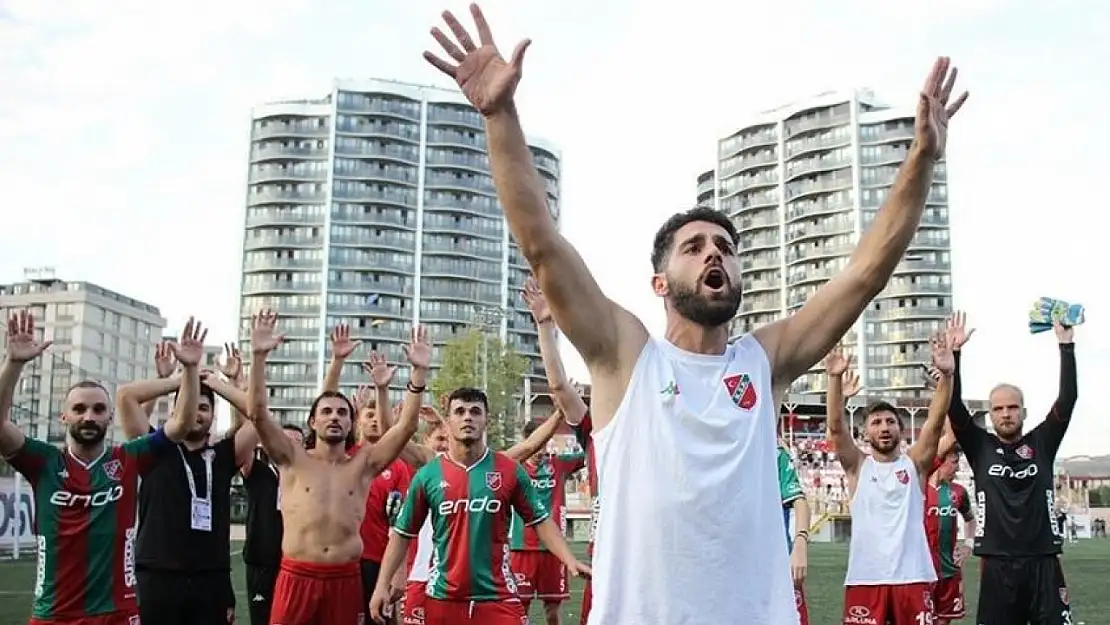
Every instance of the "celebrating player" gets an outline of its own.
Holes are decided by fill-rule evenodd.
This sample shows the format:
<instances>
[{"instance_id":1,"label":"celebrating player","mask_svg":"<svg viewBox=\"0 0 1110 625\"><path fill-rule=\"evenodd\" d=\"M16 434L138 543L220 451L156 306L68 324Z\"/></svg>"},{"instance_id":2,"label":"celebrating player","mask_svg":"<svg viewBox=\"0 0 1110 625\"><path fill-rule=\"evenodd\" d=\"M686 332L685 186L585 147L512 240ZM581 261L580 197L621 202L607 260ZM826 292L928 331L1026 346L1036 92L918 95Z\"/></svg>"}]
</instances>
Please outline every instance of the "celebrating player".
<instances>
[{"instance_id":1,"label":"celebrating player","mask_svg":"<svg viewBox=\"0 0 1110 625\"><path fill-rule=\"evenodd\" d=\"M971 551L972 537L975 533L975 521L966 489L953 481L959 466L959 451L955 449L947 452L940 465L929 478L929 486L926 490L926 532L938 578L933 594L937 618L936 625L947 625L953 621L963 619L965 612L962 578L962 564ZM965 524L965 544L957 544L957 516L962 517Z\"/></svg>"},{"instance_id":2,"label":"celebrating player","mask_svg":"<svg viewBox=\"0 0 1110 625\"><path fill-rule=\"evenodd\" d=\"M403 609L401 621L402 625L425 625L424 617L426 596L425 591L430 575L433 550L431 521L427 519L421 528L416 542L411 542L406 557L406 566L408 573L404 591ZM429 407L423 407L428 411L423 418L423 444L435 455L446 453L448 446L448 436L445 422ZM392 532L387 545L397 539ZM389 598L393 600L393 593L391 588Z\"/></svg>"},{"instance_id":3,"label":"celebrating player","mask_svg":"<svg viewBox=\"0 0 1110 625\"><path fill-rule=\"evenodd\" d=\"M388 580L402 563L410 540L416 538L425 520L431 518L433 549L432 571L427 585L424 612L426 625L454 625L468 621L485 625L517 625L527 621L510 564L509 526L511 508L519 513L526 526L535 526L540 541L567 567L571 575L588 574L590 569L576 559L522 467L507 455L491 451L484 443L488 411L487 395L478 389L460 388L449 395L446 420L450 433L448 451L420 469L414 477L383 560L383 567L370 608L376 621L384 622L388 593Z\"/></svg>"},{"instance_id":4,"label":"celebrating player","mask_svg":"<svg viewBox=\"0 0 1110 625\"><path fill-rule=\"evenodd\" d=\"M308 423L316 435L316 446L307 451L292 443L269 413L265 376L267 355L281 344L284 338L275 332L276 315L265 311L254 318L251 331L252 361L249 391L249 418L254 422L266 452L278 468L284 525L282 568L275 585L271 622L286 625L308 625L314 623L356 624L363 612L360 561L362 546L359 531L370 481L396 458L408 439L415 433L431 355L426 329L414 328L411 343L404 349L412 367L399 422L387 431L375 445L367 445L348 456L347 441L353 426L354 410L349 400L337 393L323 392L312 408Z\"/></svg>"},{"instance_id":5,"label":"celebrating player","mask_svg":"<svg viewBox=\"0 0 1110 625\"><path fill-rule=\"evenodd\" d=\"M932 469L942 433L949 401L954 360L944 333L932 337L932 363L942 374L930 404L927 419L916 442L905 457L899 451L904 426L894 407L884 402L875 403L866 410L865 433L873 454L866 455L856 447L843 417L845 395L852 396L858 389L854 376L846 380L848 360L838 347L824 360L828 376L827 435L847 476L852 523L843 617L845 625L866 622L918 625L933 622L935 613L932 598L932 585L937 579L924 527L925 481Z\"/></svg>"},{"instance_id":6,"label":"celebrating player","mask_svg":"<svg viewBox=\"0 0 1110 625\"><path fill-rule=\"evenodd\" d=\"M672 216L659 230L652 249L653 289L664 303L668 323L664 339L653 339L639 319L604 295L575 248L560 234L548 208L546 187L535 167L513 102L529 40L517 45L508 61L501 56L481 10L471 5L478 36L474 38L449 11L442 14L453 40L437 28L431 32L450 60L425 52L425 60L453 79L484 119L492 175L514 239L535 272L557 323L584 358L594 381L591 408L600 482L608 485L598 516L592 624L599 625L693 622L796 622L798 618L781 520L775 458L776 399L780 391L824 356L886 284L916 232L937 160L943 155L949 119L961 107L966 95L949 102L955 78L947 58L937 59L918 101L914 142L887 199L846 267L813 295L797 313L730 344L729 327L741 301L739 235L726 215L705 207Z\"/></svg>"},{"instance_id":7,"label":"celebrating player","mask_svg":"<svg viewBox=\"0 0 1110 625\"><path fill-rule=\"evenodd\" d=\"M1078 395L1073 329L1056 323L1054 330L1060 352L1060 375L1058 396L1044 421L1028 432L1024 433L1025 411L1021 389L1007 384L997 385L988 396L994 435L975 424L962 399L959 350L953 393L949 413L954 433L972 469L975 483L977 528L973 552L981 558L981 578L976 622L982 625L1070 625L1072 618L1068 591L1059 559L1064 538L1053 522L1054 487L1053 468L1058 449L1069 425ZM961 312L948 321L949 340L958 351L974 331L966 328L966 317Z\"/></svg>"},{"instance_id":8,"label":"celebrating player","mask_svg":"<svg viewBox=\"0 0 1110 625\"><path fill-rule=\"evenodd\" d=\"M795 590L795 598L801 625L809 625L808 608L806 603L804 586L808 565L808 547L811 512L792 459L785 443L780 438L778 448L778 474L787 542L791 555L791 567ZM795 523L790 522L792 510Z\"/></svg>"},{"instance_id":9,"label":"celebrating player","mask_svg":"<svg viewBox=\"0 0 1110 625\"><path fill-rule=\"evenodd\" d=\"M30 625L131 625L138 620L134 550L138 479L152 468L157 458L174 451L174 442L183 441L194 425L199 381L195 371L202 352L201 330L191 319L182 333L181 344L169 344L186 368L180 400L165 428L117 446L106 446L104 440L112 419L111 401L106 388L93 381L80 381L68 390L61 419L67 430L65 451L25 435L10 421L14 392L25 364L41 355L50 343L37 340L33 315L23 310L8 319L6 359L0 372L0 454L31 484L38 502L34 529L38 538L38 567Z\"/></svg>"}]
</instances>

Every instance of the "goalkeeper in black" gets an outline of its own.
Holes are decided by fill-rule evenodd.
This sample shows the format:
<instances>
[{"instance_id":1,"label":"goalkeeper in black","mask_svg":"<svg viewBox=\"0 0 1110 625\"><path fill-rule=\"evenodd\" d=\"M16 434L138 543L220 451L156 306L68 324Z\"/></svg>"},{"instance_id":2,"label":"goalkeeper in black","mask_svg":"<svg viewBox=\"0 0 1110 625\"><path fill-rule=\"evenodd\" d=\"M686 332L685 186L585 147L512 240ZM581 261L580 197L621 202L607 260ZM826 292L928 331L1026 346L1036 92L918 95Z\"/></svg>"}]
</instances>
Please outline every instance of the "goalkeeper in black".
<instances>
[{"instance_id":1,"label":"goalkeeper in black","mask_svg":"<svg viewBox=\"0 0 1110 625\"><path fill-rule=\"evenodd\" d=\"M1058 396L1044 421L1025 434L1023 428L1026 414L1021 389L1003 383L990 392L990 417L994 435L975 424L962 399L960 351L956 351L956 367L949 417L955 435L973 471L976 492L974 506L977 523L973 552L982 559L977 619L978 625L1073 625L1069 597L1059 558L1064 538L1054 519L1055 500L1053 466L1059 447L1068 427L1077 398L1076 364L1072 328L1057 324L1054 329L1059 344L1060 376ZM962 313L949 320L949 341L957 350L972 333L965 329Z\"/></svg>"}]
</instances>

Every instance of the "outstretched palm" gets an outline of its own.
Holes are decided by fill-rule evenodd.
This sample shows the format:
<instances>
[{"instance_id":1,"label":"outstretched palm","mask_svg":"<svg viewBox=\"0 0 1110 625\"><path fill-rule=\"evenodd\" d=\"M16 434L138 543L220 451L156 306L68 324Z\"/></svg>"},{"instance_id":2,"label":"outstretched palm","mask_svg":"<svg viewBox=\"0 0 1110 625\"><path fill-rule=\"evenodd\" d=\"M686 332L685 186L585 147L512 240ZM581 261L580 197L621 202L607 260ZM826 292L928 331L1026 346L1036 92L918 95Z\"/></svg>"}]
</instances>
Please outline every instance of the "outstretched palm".
<instances>
[{"instance_id":1,"label":"outstretched palm","mask_svg":"<svg viewBox=\"0 0 1110 625\"><path fill-rule=\"evenodd\" d=\"M944 156L949 122L967 100L969 94L966 90L950 103L958 71L947 57L940 57L936 61L923 86L916 112L915 127L915 140L920 148L928 155L938 160Z\"/></svg>"},{"instance_id":2,"label":"outstretched palm","mask_svg":"<svg viewBox=\"0 0 1110 625\"><path fill-rule=\"evenodd\" d=\"M53 341L40 341L35 338L35 324L33 315L25 310L14 314L9 317L7 327L7 357L14 362L27 362L39 356L51 345Z\"/></svg>"},{"instance_id":3,"label":"outstretched palm","mask_svg":"<svg viewBox=\"0 0 1110 625\"><path fill-rule=\"evenodd\" d=\"M530 277L525 283L523 293L523 297L531 312L534 319L537 324L550 320L551 316L547 302L536 280Z\"/></svg>"},{"instance_id":4,"label":"outstretched palm","mask_svg":"<svg viewBox=\"0 0 1110 625\"><path fill-rule=\"evenodd\" d=\"M177 343L170 343L170 348L178 362L188 367L198 365L203 357L204 351L204 341L207 335L207 329L203 328L201 323L190 317L185 326Z\"/></svg>"},{"instance_id":5,"label":"outstretched palm","mask_svg":"<svg viewBox=\"0 0 1110 625\"><path fill-rule=\"evenodd\" d=\"M968 329L966 323L966 313L960 311L956 311L947 319L945 331L947 344L953 350L960 350L967 342L975 331L975 328Z\"/></svg>"},{"instance_id":6,"label":"outstretched palm","mask_svg":"<svg viewBox=\"0 0 1110 625\"><path fill-rule=\"evenodd\" d=\"M252 321L251 338L252 351L257 354L270 352L280 346L285 338L276 332L277 314L271 310L267 309L254 316Z\"/></svg>"},{"instance_id":7,"label":"outstretched palm","mask_svg":"<svg viewBox=\"0 0 1110 625\"><path fill-rule=\"evenodd\" d=\"M450 11L443 11L442 18L457 40L458 46L436 26L430 32L443 49L458 65L453 64L428 51L424 52L424 58L435 67L454 79L469 102L484 116L489 116L503 110L510 104L521 77L523 58L526 50L531 42L527 39L516 45L508 63L501 55L494 42L490 28L477 4L471 4L470 9L478 33L479 45L475 45L473 38Z\"/></svg>"},{"instance_id":8,"label":"outstretched palm","mask_svg":"<svg viewBox=\"0 0 1110 625\"><path fill-rule=\"evenodd\" d=\"M361 341L351 340L349 326L345 324L339 324L333 331L331 336L333 356L339 359L346 359L361 345Z\"/></svg>"},{"instance_id":9,"label":"outstretched palm","mask_svg":"<svg viewBox=\"0 0 1110 625\"><path fill-rule=\"evenodd\" d=\"M858 394L862 389L859 376L855 371L846 371L843 376L842 381L842 394L844 398L851 398Z\"/></svg>"},{"instance_id":10,"label":"outstretched palm","mask_svg":"<svg viewBox=\"0 0 1110 625\"><path fill-rule=\"evenodd\" d=\"M221 373L229 380L234 381L240 378L242 374L242 360L240 351L233 343L224 343L225 355L225 359L223 364L219 365Z\"/></svg>"},{"instance_id":11,"label":"outstretched palm","mask_svg":"<svg viewBox=\"0 0 1110 625\"><path fill-rule=\"evenodd\" d=\"M370 354L368 362L364 364L364 368L368 373L375 387L380 388L389 386L395 374L397 368L389 365L384 355L375 351Z\"/></svg>"},{"instance_id":12,"label":"outstretched palm","mask_svg":"<svg viewBox=\"0 0 1110 625\"><path fill-rule=\"evenodd\" d=\"M427 328L421 325L413 329L412 335L412 339L409 345L404 346L404 352L411 365L415 368L427 370L430 366L432 357L432 347Z\"/></svg>"},{"instance_id":13,"label":"outstretched palm","mask_svg":"<svg viewBox=\"0 0 1110 625\"><path fill-rule=\"evenodd\" d=\"M161 378L167 378L173 374L176 368L176 364L172 349L169 342L163 341L157 345L154 356L157 375Z\"/></svg>"},{"instance_id":14,"label":"outstretched palm","mask_svg":"<svg viewBox=\"0 0 1110 625\"><path fill-rule=\"evenodd\" d=\"M847 371L849 364L849 358L844 354L841 346L837 344L826 357L824 362L827 374L833 376L843 375Z\"/></svg>"},{"instance_id":15,"label":"outstretched palm","mask_svg":"<svg viewBox=\"0 0 1110 625\"><path fill-rule=\"evenodd\" d=\"M945 374L950 374L954 372L955 368L955 361L953 353L948 341L947 334L943 332L939 332L931 339L931 363L937 370Z\"/></svg>"}]
</instances>

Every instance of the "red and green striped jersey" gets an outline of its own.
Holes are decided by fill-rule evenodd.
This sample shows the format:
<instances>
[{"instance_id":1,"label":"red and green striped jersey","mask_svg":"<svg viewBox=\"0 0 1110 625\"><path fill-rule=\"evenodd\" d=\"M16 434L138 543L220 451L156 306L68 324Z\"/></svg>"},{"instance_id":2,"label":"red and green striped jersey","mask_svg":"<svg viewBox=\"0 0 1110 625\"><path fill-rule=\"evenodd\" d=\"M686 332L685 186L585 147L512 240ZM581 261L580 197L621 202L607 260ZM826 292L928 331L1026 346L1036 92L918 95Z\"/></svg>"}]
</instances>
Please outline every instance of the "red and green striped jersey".
<instances>
[{"instance_id":1,"label":"red and green striped jersey","mask_svg":"<svg viewBox=\"0 0 1110 625\"><path fill-rule=\"evenodd\" d=\"M586 453L565 453L563 454L542 454L537 462L528 461L522 464L531 481L533 487L560 529L565 535L567 522L566 487L567 478L583 468L586 462ZM547 551L540 541L534 527L527 526L519 514L514 511L511 529L511 546L513 551Z\"/></svg>"},{"instance_id":2,"label":"red and green striped jersey","mask_svg":"<svg viewBox=\"0 0 1110 625\"><path fill-rule=\"evenodd\" d=\"M149 471L160 454L173 449L173 444L160 431L118 446L107 447L99 459L87 464L71 454L41 440L27 438L24 446L9 459L10 464L27 479L33 489L38 558L32 617L39 620L69 620L136 609L135 550L137 495L139 477Z\"/></svg>"},{"instance_id":3,"label":"red and green striped jersey","mask_svg":"<svg viewBox=\"0 0 1110 625\"><path fill-rule=\"evenodd\" d=\"M519 513L526 525L535 525L547 519L550 513L537 494L526 471L508 456L488 450L473 466L465 467L442 454L421 468L412 479L405 502L393 528L400 536L416 539L426 518L431 518L433 548L431 566L425 594L433 599L467 601L499 601L517 597L515 578L510 568L509 528L512 509Z\"/></svg>"},{"instance_id":4,"label":"red and green striped jersey","mask_svg":"<svg viewBox=\"0 0 1110 625\"><path fill-rule=\"evenodd\" d=\"M970 520L972 514L966 489L961 485L950 482L940 482L930 485L926 490L925 524L927 537L937 573L940 578L950 578L960 573L960 568L955 565L955 552L958 538L957 517Z\"/></svg>"},{"instance_id":5,"label":"red and green striped jersey","mask_svg":"<svg viewBox=\"0 0 1110 625\"><path fill-rule=\"evenodd\" d=\"M587 555L592 556L600 500L599 499L596 460L592 434L592 418L588 411L580 423L573 427L575 434L580 446L585 450L588 486L591 499L591 522L588 535Z\"/></svg>"}]
</instances>

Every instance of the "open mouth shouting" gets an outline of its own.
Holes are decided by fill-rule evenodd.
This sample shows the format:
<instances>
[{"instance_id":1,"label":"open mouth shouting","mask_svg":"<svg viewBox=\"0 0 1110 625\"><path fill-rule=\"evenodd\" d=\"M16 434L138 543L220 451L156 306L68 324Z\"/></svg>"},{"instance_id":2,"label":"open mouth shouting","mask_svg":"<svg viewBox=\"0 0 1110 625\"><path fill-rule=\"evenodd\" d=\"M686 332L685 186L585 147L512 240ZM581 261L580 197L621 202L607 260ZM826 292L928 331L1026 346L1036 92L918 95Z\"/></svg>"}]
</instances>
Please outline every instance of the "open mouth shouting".
<instances>
[{"instance_id":1,"label":"open mouth shouting","mask_svg":"<svg viewBox=\"0 0 1110 625\"><path fill-rule=\"evenodd\" d=\"M703 273L701 284L707 290L714 293L719 293L724 291L728 284L728 277L725 271L719 267L711 267Z\"/></svg>"}]
</instances>

